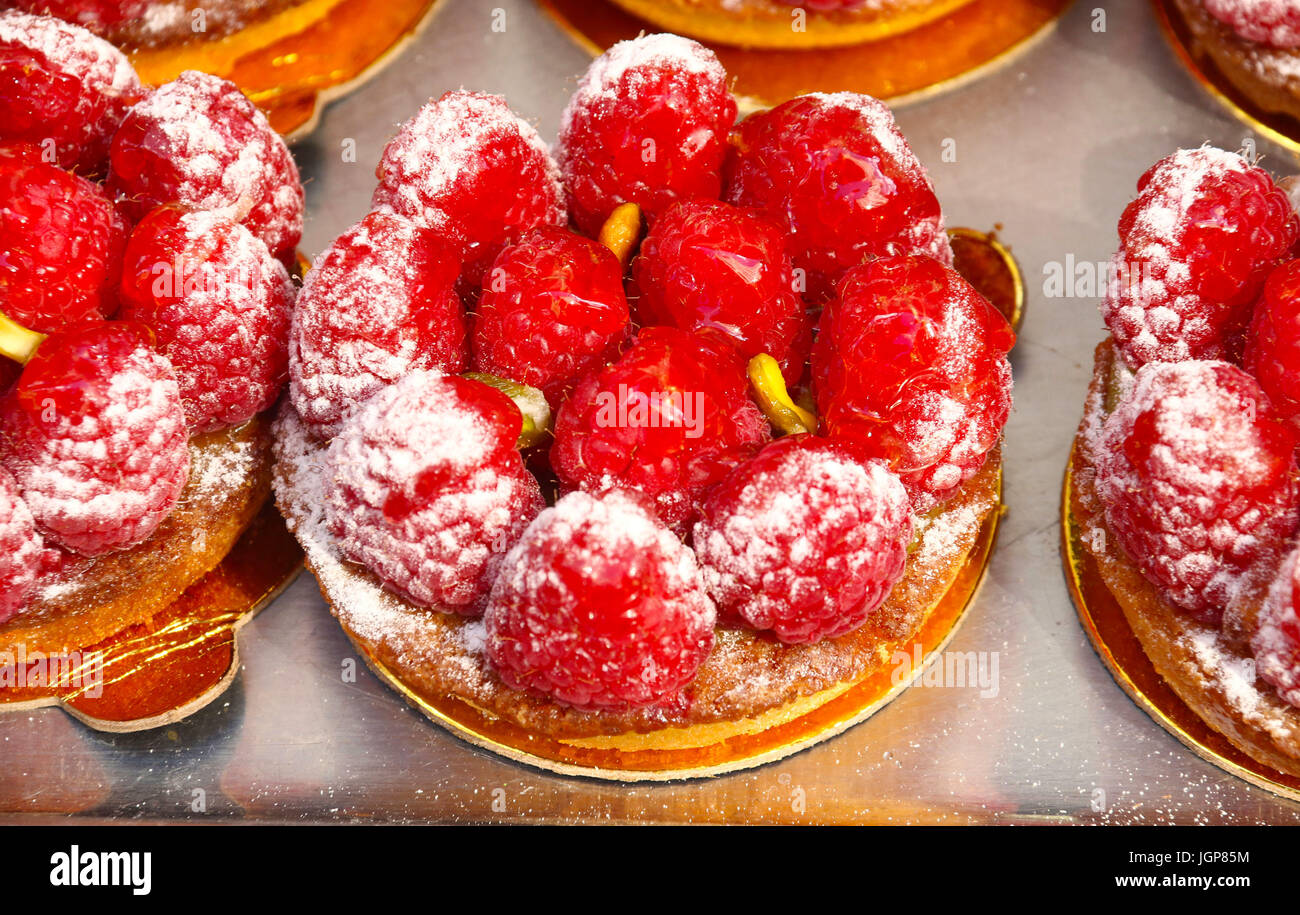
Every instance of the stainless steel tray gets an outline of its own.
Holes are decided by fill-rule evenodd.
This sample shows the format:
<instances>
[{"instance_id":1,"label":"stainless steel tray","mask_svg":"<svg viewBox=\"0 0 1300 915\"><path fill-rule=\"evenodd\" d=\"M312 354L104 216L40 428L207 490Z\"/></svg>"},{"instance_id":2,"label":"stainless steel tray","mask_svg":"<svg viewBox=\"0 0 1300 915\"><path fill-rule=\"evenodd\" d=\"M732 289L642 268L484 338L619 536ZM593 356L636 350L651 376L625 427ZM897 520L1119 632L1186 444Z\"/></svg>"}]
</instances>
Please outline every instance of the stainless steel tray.
<instances>
[{"instance_id":1,"label":"stainless steel tray","mask_svg":"<svg viewBox=\"0 0 1300 915\"><path fill-rule=\"evenodd\" d=\"M1083 265L1104 263L1116 245L1115 224L1143 169L1177 146L1241 146L1245 128L1203 94L1166 46L1145 2L1076 3L1052 33L1003 69L971 85L899 111L901 125L934 178L951 224L1001 230L1025 270L1030 298L1015 361L1017 408L1006 433L1006 498L1010 508L984 589L949 649L997 662L997 695L969 687L914 687L869 721L805 753L763 768L712 780L635 787L550 776L485 755L431 725L364 669L306 575L243 632L243 674L224 698L197 716L165 730L118 737L90 732L55 710L0 718L0 812L11 818L259 819L298 822L364 820L608 822L955 823L980 822L1181 823L1300 822L1300 804L1276 798L1200 760L1140 711L1114 683L1089 646L1072 609L1058 557L1059 486L1102 327ZM529 0L445 0L445 7L403 57L356 93L329 106L315 135L296 148L308 185L307 252L316 252L367 211L373 167L390 132L429 96L460 85L499 93L553 139L562 108L588 58ZM1077 273L1070 296L1046 295L1043 281L1052 264ZM1259 139L1266 165L1282 173L1296 170L1289 154ZM505 31L492 30L497 7L505 11ZM1105 9L1105 31L1094 31L1098 9Z\"/></svg>"}]
</instances>

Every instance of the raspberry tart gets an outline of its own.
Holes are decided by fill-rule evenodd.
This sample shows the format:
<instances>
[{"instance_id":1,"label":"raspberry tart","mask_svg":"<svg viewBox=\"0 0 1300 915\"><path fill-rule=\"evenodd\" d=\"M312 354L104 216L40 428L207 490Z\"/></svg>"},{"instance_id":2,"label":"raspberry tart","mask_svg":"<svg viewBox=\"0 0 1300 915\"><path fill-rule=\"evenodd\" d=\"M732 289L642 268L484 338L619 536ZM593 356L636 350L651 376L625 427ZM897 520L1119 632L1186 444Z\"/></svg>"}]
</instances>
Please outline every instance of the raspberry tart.
<instances>
[{"instance_id":1,"label":"raspberry tart","mask_svg":"<svg viewBox=\"0 0 1300 915\"><path fill-rule=\"evenodd\" d=\"M933 188L883 103L857 95L809 96L738 125L722 67L702 45L674 35L649 35L617 47L593 64L566 110L555 156L500 98L460 90L431 101L401 128L381 158L373 211L335 241L306 277L290 333L290 398L277 422L276 497L342 627L377 674L429 716L472 742L546 769L618 779L660 779L724 771L783 756L860 721L910 680L898 664L943 644L978 583L1000 505L1000 433L1010 407L1009 321L956 271ZM817 179L823 150L849 146L862 154ZM623 155L628 148L662 150L648 159ZM839 232L813 224L819 206Z\"/></svg>"},{"instance_id":2,"label":"raspberry tart","mask_svg":"<svg viewBox=\"0 0 1300 915\"><path fill-rule=\"evenodd\" d=\"M258 516L270 493L270 423L264 418L288 381L288 329L297 288L288 268L301 232L303 195L296 168L280 136L232 84L197 72L146 92L121 52L84 29L24 13L0 13L0 38L13 50L0 74L0 105L24 114L0 126L0 341L6 367L0 405L0 524L6 544L0 624L0 658L56 654L103 645L128 629L144 629L222 561Z\"/></svg>"},{"instance_id":3,"label":"raspberry tart","mask_svg":"<svg viewBox=\"0 0 1300 915\"><path fill-rule=\"evenodd\" d=\"M1295 559L1300 520L1299 426L1293 379L1299 369L1295 314L1300 305L1300 261L1293 260L1300 222L1287 194L1266 171L1237 153L1204 147L1177 151L1149 168L1119 222L1120 246L1102 312L1111 336L1097 348L1094 374L1066 481L1064 555L1084 624L1121 683L1162 723L1204 755L1273 788L1300 775L1299 654L1296 654Z\"/></svg>"}]
</instances>

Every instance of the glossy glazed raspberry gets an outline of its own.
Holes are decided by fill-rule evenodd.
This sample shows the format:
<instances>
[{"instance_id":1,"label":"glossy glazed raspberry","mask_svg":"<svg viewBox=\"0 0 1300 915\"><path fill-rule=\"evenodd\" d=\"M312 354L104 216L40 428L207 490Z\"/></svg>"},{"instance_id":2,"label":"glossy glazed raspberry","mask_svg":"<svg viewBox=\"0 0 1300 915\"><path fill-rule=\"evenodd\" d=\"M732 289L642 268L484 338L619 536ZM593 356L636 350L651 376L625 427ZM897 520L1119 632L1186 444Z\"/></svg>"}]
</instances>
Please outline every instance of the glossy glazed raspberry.
<instances>
[{"instance_id":1,"label":"glossy glazed raspberry","mask_svg":"<svg viewBox=\"0 0 1300 915\"><path fill-rule=\"evenodd\" d=\"M732 203L760 208L788 231L787 244L796 267L806 270L809 297L817 301L825 300L844 271L871 256L920 253L951 265L952 254L944 228L941 210L929 178L899 130L888 107L872 97L850 93L804 95L745 119L735 130L726 168L726 199Z\"/></svg>"},{"instance_id":2,"label":"glossy glazed raspberry","mask_svg":"<svg viewBox=\"0 0 1300 915\"><path fill-rule=\"evenodd\" d=\"M1300 48L1300 6L1289 0L1205 0L1205 8L1211 15L1246 39L1278 48Z\"/></svg>"},{"instance_id":3,"label":"glossy glazed raspberry","mask_svg":"<svg viewBox=\"0 0 1300 915\"><path fill-rule=\"evenodd\" d=\"M1243 367L1256 378L1278 413L1294 423L1300 416L1300 260L1292 260L1279 267L1269 276L1260 299L1255 305L1253 317L1246 338Z\"/></svg>"},{"instance_id":4,"label":"glossy glazed raspberry","mask_svg":"<svg viewBox=\"0 0 1300 915\"><path fill-rule=\"evenodd\" d=\"M712 52L695 41L671 34L655 34L617 43L594 61L571 98L562 118L557 154L574 221L584 232L594 235L617 205L633 201L652 219L674 201L697 197L718 198L721 192L721 171L728 133L735 121L738 108L727 87L727 75Z\"/></svg>"},{"instance_id":5,"label":"glossy glazed raspberry","mask_svg":"<svg viewBox=\"0 0 1300 915\"><path fill-rule=\"evenodd\" d=\"M39 573L44 546L30 511L21 496L17 484L7 470L0 468L0 624L5 622L23 610L32 591Z\"/></svg>"},{"instance_id":6,"label":"glossy glazed raspberry","mask_svg":"<svg viewBox=\"0 0 1300 915\"><path fill-rule=\"evenodd\" d=\"M10 5L32 13L48 15L93 29L103 29L143 15L149 6L149 0L9 0Z\"/></svg>"},{"instance_id":7,"label":"glossy glazed raspberry","mask_svg":"<svg viewBox=\"0 0 1300 915\"><path fill-rule=\"evenodd\" d=\"M1282 562L1259 612L1257 626L1250 643L1255 658L1257 675L1273 686L1283 700L1294 706L1300 707L1300 550L1293 550Z\"/></svg>"},{"instance_id":8,"label":"glossy glazed raspberry","mask_svg":"<svg viewBox=\"0 0 1300 915\"><path fill-rule=\"evenodd\" d=\"M845 634L863 625L902 576L912 532L911 508L906 490L896 475L849 443L803 435L787 437L772 443L713 490L694 529L693 542L709 592L722 615L760 630L770 630L785 643L811 643Z\"/></svg>"},{"instance_id":9,"label":"glossy glazed raspberry","mask_svg":"<svg viewBox=\"0 0 1300 915\"><path fill-rule=\"evenodd\" d=\"M1001 435L1011 405L1011 373L1007 356L1016 336L1002 315L953 270L928 257L883 257L848 271L823 314L812 358L813 378L824 433L857 441L896 472L907 486L918 514L938 505L977 472Z\"/></svg>"},{"instance_id":10,"label":"glossy glazed raspberry","mask_svg":"<svg viewBox=\"0 0 1300 915\"><path fill-rule=\"evenodd\" d=\"M214 211L187 212L166 206L147 216L133 231L124 257L121 318L145 324L153 331L158 349L167 356L175 369L190 430L204 432L241 424L275 403L288 377L288 336L295 290L287 270L257 237L233 219L233 213Z\"/></svg>"},{"instance_id":11,"label":"glossy glazed raspberry","mask_svg":"<svg viewBox=\"0 0 1300 915\"><path fill-rule=\"evenodd\" d=\"M543 390L553 408L558 407L578 376L613 361L628 333L629 312L623 286L623 267L607 247L559 227L542 227L502 251L485 277L474 320L474 363L476 370L501 376Z\"/></svg>"},{"instance_id":12,"label":"glossy glazed raspberry","mask_svg":"<svg viewBox=\"0 0 1300 915\"><path fill-rule=\"evenodd\" d=\"M598 498L581 492L568 494L537 518L508 556L492 592L486 615L488 658L504 682L513 688L536 691L579 709L623 709L653 706L683 709L690 701L684 692L712 647L715 608L706 594L692 553L636 499L615 491Z\"/></svg>"},{"instance_id":13,"label":"glossy glazed raspberry","mask_svg":"<svg viewBox=\"0 0 1300 915\"><path fill-rule=\"evenodd\" d=\"M765 352L781 363L788 384L795 384L802 375L811 333L781 228L758 212L715 201L697 200L673 205L657 220L645 238L633 266L640 295L636 308L642 325L662 324L717 338L734 345L745 360Z\"/></svg>"},{"instance_id":14,"label":"glossy glazed raspberry","mask_svg":"<svg viewBox=\"0 0 1300 915\"><path fill-rule=\"evenodd\" d=\"M1207 621L1217 622L1242 575L1269 559L1293 533L1300 514L1294 432L1276 417L1267 398L1254 379L1236 367L1215 360L1147 364L1138 373L1134 385L1106 421L1096 444L1096 486L1109 528L1128 555L1169 602Z\"/></svg>"},{"instance_id":15,"label":"glossy glazed raspberry","mask_svg":"<svg viewBox=\"0 0 1300 915\"><path fill-rule=\"evenodd\" d=\"M51 336L42 343L0 412L0 446L4 465L13 475L43 535L62 547L85 556L96 556L133 546L146 540L177 503L189 475L188 438L178 384L169 362L148 346L146 329L124 322L109 322Z\"/></svg>"},{"instance_id":16,"label":"glossy glazed raspberry","mask_svg":"<svg viewBox=\"0 0 1300 915\"><path fill-rule=\"evenodd\" d=\"M278 259L290 261L302 233L304 198L297 167L283 140L270 126L263 114L231 82L206 74L188 70L131 110L112 141L108 187L121 198L128 215L137 221L158 205L175 203L190 209L218 209L233 207L242 214L241 222L263 241Z\"/></svg>"},{"instance_id":17,"label":"glossy glazed raspberry","mask_svg":"<svg viewBox=\"0 0 1300 915\"><path fill-rule=\"evenodd\" d=\"M584 377L558 413L550 461L560 480L567 486L597 492L613 487L631 488L653 499L662 520L683 535L698 513L699 504L707 490L769 438L771 428L748 396L743 364L733 350L675 328L655 327L642 330L633 345L616 363Z\"/></svg>"},{"instance_id":18,"label":"glossy glazed raspberry","mask_svg":"<svg viewBox=\"0 0 1300 915\"><path fill-rule=\"evenodd\" d=\"M1152 361L1234 358L1240 353L1240 337L1250 317L1250 309L1271 269L1284 258L1300 233L1300 223L1285 193L1275 185L1269 174L1236 154L1205 146L1194 150L1180 150L1157 163L1140 178L1137 198L1126 207L1119 224L1121 245L1113 260L1113 278L1100 310L1130 369Z\"/></svg>"},{"instance_id":19,"label":"glossy glazed raspberry","mask_svg":"<svg viewBox=\"0 0 1300 915\"><path fill-rule=\"evenodd\" d=\"M465 315L454 287L461 264L456 252L433 232L390 213L373 212L334 241L309 271L295 307L290 338L291 397L300 416L321 438L333 437L343 416L380 389L418 368L461 372L467 364Z\"/></svg>"},{"instance_id":20,"label":"glossy glazed raspberry","mask_svg":"<svg viewBox=\"0 0 1300 915\"><path fill-rule=\"evenodd\" d=\"M54 19L13 11L0 12L0 142L30 142L53 154L51 161L63 167L99 175L106 169L110 140L131 106L147 94L126 56L112 45L85 30Z\"/></svg>"},{"instance_id":21,"label":"glossy glazed raspberry","mask_svg":"<svg viewBox=\"0 0 1300 915\"><path fill-rule=\"evenodd\" d=\"M118 210L95 184L43 162L31 162L21 155L10 155L0 147L0 311L24 326L43 333L100 320L117 308L117 284L127 228Z\"/></svg>"},{"instance_id":22,"label":"glossy glazed raspberry","mask_svg":"<svg viewBox=\"0 0 1300 915\"><path fill-rule=\"evenodd\" d=\"M377 394L347 422L328 450L326 496L326 518L346 558L365 565L390 587L419 606L468 614L480 613L501 559L545 505L537 482L524 467L515 446L523 422L518 410L506 395L480 382L435 372L415 371Z\"/></svg>"},{"instance_id":23,"label":"glossy glazed raspberry","mask_svg":"<svg viewBox=\"0 0 1300 915\"><path fill-rule=\"evenodd\" d=\"M535 226L565 224L566 218L558 169L536 130L513 113L501 96L457 90L428 103L404 125L386 147L376 172L379 180L372 202L377 209L387 209L434 230L457 247L472 281L476 284L501 248Z\"/></svg>"}]
</instances>

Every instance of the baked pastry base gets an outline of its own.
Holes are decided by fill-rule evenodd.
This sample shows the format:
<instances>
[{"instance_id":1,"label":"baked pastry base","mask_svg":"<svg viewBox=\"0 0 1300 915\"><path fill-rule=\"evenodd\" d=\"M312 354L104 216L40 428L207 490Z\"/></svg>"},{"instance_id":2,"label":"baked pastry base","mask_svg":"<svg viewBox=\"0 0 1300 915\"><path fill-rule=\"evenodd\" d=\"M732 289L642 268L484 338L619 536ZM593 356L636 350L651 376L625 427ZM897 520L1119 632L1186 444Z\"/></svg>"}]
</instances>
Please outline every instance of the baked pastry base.
<instances>
[{"instance_id":1,"label":"baked pastry base","mask_svg":"<svg viewBox=\"0 0 1300 915\"><path fill-rule=\"evenodd\" d=\"M926 25L876 41L819 49L749 49L733 46L739 30L731 29L732 45L701 39L712 48L733 79L742 113L770 106L812 91L855 91L888 100L895 106L937 94L962 84L1008 62L1032 44L1031 39L1043 35L1069 5L1071 0L975 0ZM581 46L596 56L617 41L633 38L643 31L664 31L661 27L629 14L604 0L538 0L539 4ZM684 26L673 30L689 35L692 31Z\"/></svg>"},{"instance_id":2,"label":"baked pastry base","mask_svg":"<svg viewBox=\"0 0 1300 915\"><path fill-rule=\"evenodd\" d=\"M1064 479L1062 502L1062 558L1066 579L1083 627L1095 650L1120 687L1159 724L1199 756L1222 769L1274 793L1300 801L1300 710L1282 701L1268 684L1254 679L1250 653L1229 622L1223 631L1196 622L1163 601L1111 537L1096 533L1105 530L1095 492L1085 430L1099 418L1107 382L1117 354L1108 340L1099 346L1087 410ZM1263 595L1256 592L1242 603L1248 606Z\"/></svg>"}]
</instances>

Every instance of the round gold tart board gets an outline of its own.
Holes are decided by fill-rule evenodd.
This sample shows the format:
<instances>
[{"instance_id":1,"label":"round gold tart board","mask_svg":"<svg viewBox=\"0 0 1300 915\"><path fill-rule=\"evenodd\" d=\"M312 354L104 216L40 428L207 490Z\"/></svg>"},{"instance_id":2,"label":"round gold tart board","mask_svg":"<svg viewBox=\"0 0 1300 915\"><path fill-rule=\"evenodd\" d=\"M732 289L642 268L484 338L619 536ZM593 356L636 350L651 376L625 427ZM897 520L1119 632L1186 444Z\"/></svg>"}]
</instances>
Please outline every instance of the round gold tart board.
<instances>
[{"instance_id":1,"label":"round gold tart board","mask_svg":"<svg viewBox=\"0 0 1300 915\"><path fill-rule=\"evenodd\" d=\"M440 0L305 0L221 38L201 37L188 42L128 50L140 78L149 85L161 85L188 69L201 70L231 80L266 112L272 126L291 141L311 131L324 104L354 89L396 57L401 48L426 25Z\"/></svg>"},{"instance_id":2,"label":"round gold tart board","mask_svg":"<svg viewBox=\"0 0 1300 915\"><path fill-rule=\"evenodd\" d=\"M1300 122L1289 116L1265 111L1244 95L1223 73L1209 56L1198 48L1188 26L1172 0L1152 0L1152 5L1164 36L1179 60L1201 88L1251 130L1295 154L1300 154Z\"/></svg>"},{"instance_id":3,"label":"round gold tart board","mask_svg":"<svg viewBox=\"0 0 1300 915\"><path fill-rule=\"evenodd\" d=\"M1067 584L1081 624L1096 652L1122 690L1158 724L1203 759L1229 773L1283 797L1300 801L1300 779L1274 770L1237 749L1184 703L1156 670L1127 621L1122 608L1101 577L1091 554L1081 541L1081 527L1072 510L1074 499L1073 481L1074 451L1064 477L1061 506L1062 522L1061 556Z\"/></svg>"},{"instance_id":4,"label":"round gold tart board","mask_svg":"<svg viewBox=\"0 0 1300 915\"><path fill-rule=\"evenodd\" d=\"M937 20L905 33L864 44L841 47L789 50L747 49L708 42L731 77L743 112L768 107L808 92L854 91L901 104L946 91L1009 61L1053 25L1072 0L976 0ZM589 0L537 0L576 42L595 56L620 40L663 30L608 3Z\"/></svg>"}]
</instances>

